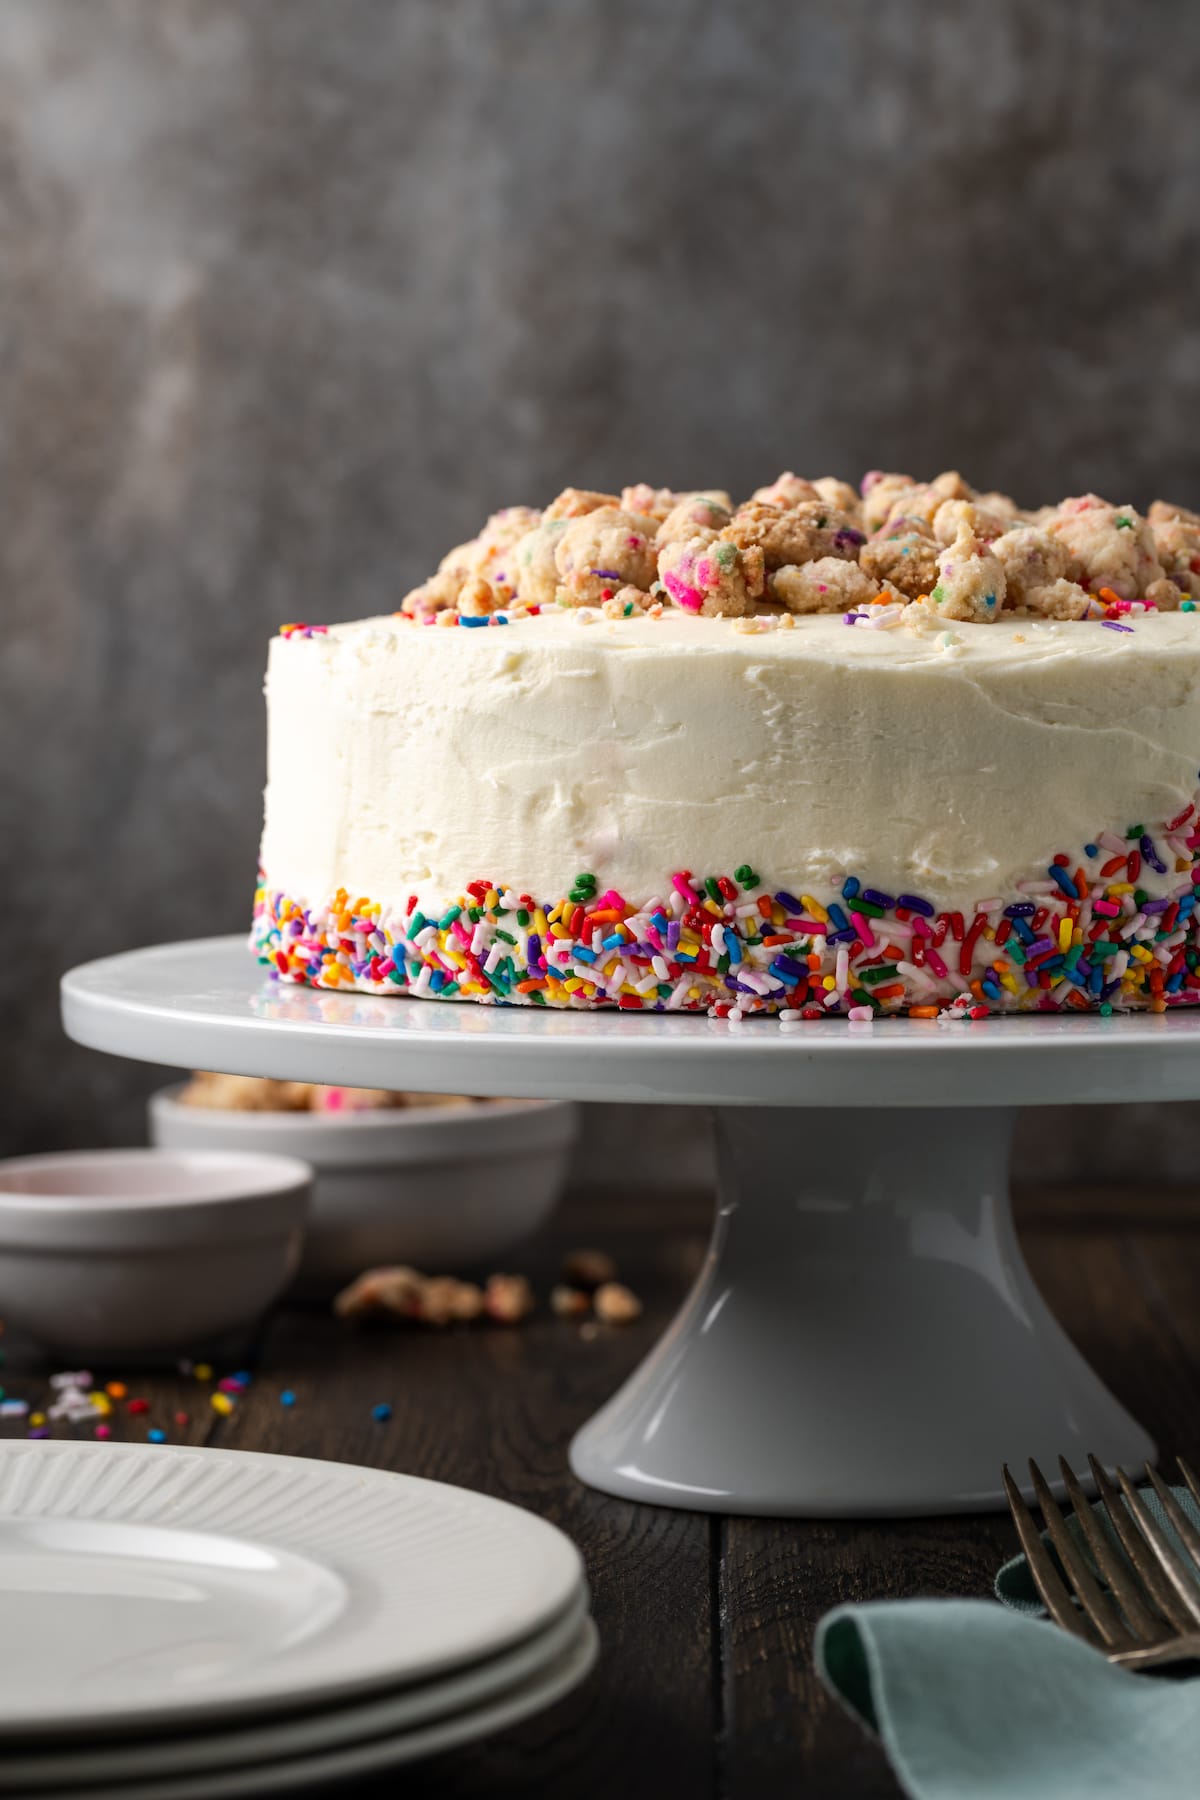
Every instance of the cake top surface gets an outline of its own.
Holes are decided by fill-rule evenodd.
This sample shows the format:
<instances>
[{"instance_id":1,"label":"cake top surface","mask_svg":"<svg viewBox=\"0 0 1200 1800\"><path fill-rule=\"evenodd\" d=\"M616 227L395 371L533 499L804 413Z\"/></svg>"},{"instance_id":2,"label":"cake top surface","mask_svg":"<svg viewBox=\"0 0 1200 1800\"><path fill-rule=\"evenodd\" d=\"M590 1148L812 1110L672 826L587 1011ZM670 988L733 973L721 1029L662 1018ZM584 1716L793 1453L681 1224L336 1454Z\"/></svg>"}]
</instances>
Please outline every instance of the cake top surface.
<instances>
[{"instance_id":1,"label":"cake top surface","mask_svg":"<svg viewBox=\"0 0 1200 1800\"><path fill-rule=\"evenodd\" d=\"M892 670L948 670L960 664L965 672L1000 666L1026 667L1085 657L1092 664L1146 653L1165 660L1200 648L1196 621L1187 614L1148 611L1126 623L1101 619L1072 622L1012 616L998 629L966 624L943 624L935 617L890 628L874 628L865 622L850 630L840 615L727 620L719 617L689 618L672 609L615 619L581 609L555 610L524 619L500 613L487 621L487 632L421 631L404 615L390 615L321 627L284 628L283 640L330 665L346 667L405 658L417 650L457 668L466 659L502 660L515 666L531 644L574 661L576 654L604 652L636 658L666 651L732 657L748 665L764 658L861 669L876 664Z\"/></svg>"},{"instance_id":2,"label":"cake top surface","mask_svg":"<svg viewBox=\"0 0 1200 1800\"><path fill-rule=\"evenodd\" d=\"M805 654L826 640L824 621L886 634L892 656L903 641L973 626L1099 625L1126 635L1149 615L1194 614L1193 585L1200 580L1200 514L1159 499L1145 513L1090 493L1029 510L1002 493L978 491L952 470L920 482L905 474L870 471L857 488L834 477L802 478L788 471L738 505L724 489L678 491L638 484L613 493L567 488L543 509L514 505L490 516L475 537L447 552L434 573L403 597L396 614L400 626L474 627L541 620L540 637L561 614L583 625L602 621L630 628L617 642L640 643L642 621L673 620L706 632L761 634L787 631L804 622ZM1005 631L1006 653L1031 640L1031 632ZM324 628L291 624L283 635L319 636ZM1032 641L1043 646L1056 640L1035 630Z\"/></svg>"}]
</instances>

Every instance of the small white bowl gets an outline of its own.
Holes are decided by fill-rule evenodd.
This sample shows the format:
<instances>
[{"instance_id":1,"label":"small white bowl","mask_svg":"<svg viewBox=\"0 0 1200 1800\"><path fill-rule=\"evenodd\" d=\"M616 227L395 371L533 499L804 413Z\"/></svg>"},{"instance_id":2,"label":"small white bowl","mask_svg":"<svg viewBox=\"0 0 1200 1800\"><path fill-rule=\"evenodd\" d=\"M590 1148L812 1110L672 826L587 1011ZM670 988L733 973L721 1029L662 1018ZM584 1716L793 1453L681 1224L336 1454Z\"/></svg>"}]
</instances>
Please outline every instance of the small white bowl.
<instances>
[{"instance_id":1,"label":"small white bowl","mask_svg":"<svg viewBox=\"0 0 1200 1800\"><path fill-rule=\"evenodd\" d=\"M0 1314L65 1361L137 1360L244 1345L255 1322L285 1287L299 1264L313 1171L295 1158L241 1153L110 1150L23 1157L0 1162Z\"/></svg>"},{"instance_id":2,"label":"small white bowl","mask_svg":"<svg viewBox=\"0 0 1200 1800\"><path fill-rule=\"evenodd\" d=\"M257 1112L209 1109L180 1103L180 1085L153 1095L149 1108L151 1142L169 1148L257 1149L301 1157L316 1172L313 1199L297 1288L308 1298L325 1298L369 1267L402 1262L430 1273L458 1273L497 1257L541 1227L560 1197L577 1128L577 1110L569 1102L513 1099L460 1107L417 1107L355 1112Z\"/></svg>"}]
</instances>

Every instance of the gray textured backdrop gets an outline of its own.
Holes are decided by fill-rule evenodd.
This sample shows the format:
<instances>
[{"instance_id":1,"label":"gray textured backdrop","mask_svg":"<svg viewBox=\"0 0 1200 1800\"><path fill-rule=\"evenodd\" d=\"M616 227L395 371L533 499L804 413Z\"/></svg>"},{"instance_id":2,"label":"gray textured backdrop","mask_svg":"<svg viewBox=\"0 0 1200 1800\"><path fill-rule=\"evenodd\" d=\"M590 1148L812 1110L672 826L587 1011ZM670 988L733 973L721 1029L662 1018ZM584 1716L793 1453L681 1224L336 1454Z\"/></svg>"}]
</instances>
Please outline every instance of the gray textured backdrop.
<instances>
[{"instance_id":1,"label":"gray textured backdrop","mask_svg":"<svg viewBox=\"0 0 1200 1800\"><path fill-rule=\"evenodd\" d=\"M728 5L695 0L0 0L0 822L9 928L0 965L0 1149L133 1136L151 1073L67 1048L58 1032L54 980L63 964L130 944L243 926L252 885L263 747L259 692L266 637L283 618L342 618L385 609L497 503L548 498L565 480L606 487L628 479L750 487L784 467L852 474L873 463L926 473L950 464L1032 501L1094 485L1115 499L1199 498L1200 9L1192 4L970 0ZM1026 1153L1118 1172L1138 1143L1054 1120ZM1192 1136L1175 1108L1171 1157L1190 1169Z\"/></svg>"}]
</instances>

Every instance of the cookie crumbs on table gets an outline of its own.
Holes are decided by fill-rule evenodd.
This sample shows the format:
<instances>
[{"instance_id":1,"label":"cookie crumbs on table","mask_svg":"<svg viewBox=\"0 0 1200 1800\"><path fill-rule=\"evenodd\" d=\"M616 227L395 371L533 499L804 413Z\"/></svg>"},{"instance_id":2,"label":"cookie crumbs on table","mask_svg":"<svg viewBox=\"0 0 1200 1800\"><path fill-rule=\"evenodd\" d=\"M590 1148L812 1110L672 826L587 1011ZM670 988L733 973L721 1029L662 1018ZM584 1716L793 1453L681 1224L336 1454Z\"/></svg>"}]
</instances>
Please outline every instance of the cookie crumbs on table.
<instances>
[{"instance_id":1,"label":"cookie crumbs on table","mask_svg":"<svg viewBox=\"0 0 1200 1800\"><path fill-rule=\"evenodd\" d=\"M616 1282L607 1282L597 1289L593 1299L595 1315L600 1322L606 1324L622 1324L631 1323L639 1317L643 1309L640 1299L626 1285Z\"/></svg>"},{"instance_id":2,"label":"cookie crumbs on table","mask_svg":"<svg viewBox=\"0 0 1200 1800\"><path fill-rule=\"evenodd\" d=\"M489 1277L485 1287L483 1309L488 1318L501 1324L517 1324L533 1312L536 1304L532 1287L525 1276L510 1274L497 1274Z\"/></svg>"},{"instance_id":3,"label":"cookie crumbs on table","mask_svg":"<svg viewBox=\"0 0 1200 1800\"><path fill-rule=\"evenodd\" d=\"M448 1276L428 1276L405 1265L367 1270L334 1297L333 1310L338 1317L355 1322L386 1314L406 1322L441 1327L481 1319L506 1325L519 1324L536 1310L536 1297L527 1276L500 1272L489 1276L483 1288ZM573 1273L576 1280L559 1282L550 1290L549 1307L555 1317L581 1319L594 1312L607 1323L627 1323L641 1314L641 1301L625 1286L614 1279L618 1269L614 1259L601 1251L571 1252L564 1260L564 1271Z\"/></svg>"},{"instance_id":4,"label":"cookie crumbs on table","mask_svg":"<svg viewBox=\"0 0 1200 1800\"><path fill-rule=\"evenodd\" d=\"M521 1324L536 1312L537 1299L528 1277L510 1272L492 1274L483 1287L451 1276L428 1276L405 1266L367 1271L334 1299L335 1314L352 1320L384 1314L407 1322L441 1327L483 1320L508 1327ZM96 1441L113 1441L117 1414L146 1424L146 1441L155 1445L170 1441L165 1427L151 1423L152 1403L142 1395L130 1396L127 1382L114 1377L98 1388L89 1369L55 1372L45 1379L52 1398L45 1411L33 1408L27 1399L0 1393L0 1419L26 1420L26 1436L32 1439L50 1438L52 1424L92 1424ZM643 1309L637 1294L615 1279L617 1262L604 1251L586 1250L569 1253L562 1262L582 1285L555 1284L549 1295L549 1309L556 1318L579 1323L579 1338L588 1342L597 1336L600 1324L620 1326L637 1320ZM231 1417L254 1378L245 1368L217 1378L211 1364L183 1359L177 1366L179 1374L210 1387L209 1406L221 1419ZM294 1388L284 1387L277 1396L282 1410L292 1410L299 1399ZM181 1409L172 1413L172 1424L182 1431L191 1423L191 1413ZM391 1417L391 1406L380 1402L371 1414L379 1422Z\"/></svg>"},{"instance_id":5,"label":"cookie crumbs on table","mask_svg":"<svg viewBox=\"0 0 1200 1800\"><path fill-rule=\"evenodd\" d=\"M568 1252L562 1259L562 1278L567 1285L589 1291L616 1279L618 1271L615 1259L605 1251L585 1248Z\"/></svg>"},{"instance_id":6,"label":"cookie crumbs on table","mask_svg":"<svg viewBox=\"0 0 1200 1800\"><path fill-rule=\"evenodd\" d=\"M591 1311L592 1302L588 1293L581 1288L558 1284L552 1288L550 1296L550 1307L556 1316L567 1318L578 1318L587 1316Z\"/></svg>"}]
</instances>

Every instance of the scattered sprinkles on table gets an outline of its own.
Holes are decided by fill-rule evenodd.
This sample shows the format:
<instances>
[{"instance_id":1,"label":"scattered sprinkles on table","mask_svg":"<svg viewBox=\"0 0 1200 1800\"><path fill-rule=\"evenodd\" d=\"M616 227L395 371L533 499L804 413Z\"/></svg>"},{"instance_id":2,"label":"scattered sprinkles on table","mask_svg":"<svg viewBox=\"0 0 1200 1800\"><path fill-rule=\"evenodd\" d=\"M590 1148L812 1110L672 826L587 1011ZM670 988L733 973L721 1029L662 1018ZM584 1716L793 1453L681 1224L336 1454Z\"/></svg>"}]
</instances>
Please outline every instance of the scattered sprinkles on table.
<instances>
[{"instance_id":1,"label":"scattered sprinkles on table","mask_svg":"<svg viewBox=\"0 0 1200 1800\"><path fill-rule=\"evenodd\" d=\"M113 1422L123 1415L145 1429L145 1441L154 1444L169 1442L168 1430L161 1424L153 1423L154 1411L151 1401L140 1395L129 1396L127 1383L114 1378L98 1388L90 1369L59 1371L47 1377L51 1397L43 1410L32 1408L29 1399L6 1395L0 1388L0 1420L27 1420L27 1438L48 1439L54 1426L93 1425L93 1437L106 1442L114 1437ZM242 1369L218 1380L209 1399L217 1412L228 1417L235 1409L236 1400L252 1385L252 1373ZM208 1364L179 1363L178 1373L206 1383L213 1381L213 1370ZM192 1416L183 1409L173 1411L172 1424L181 1431L189 1425ZM292 1390L286 1390L290 1404L296 1399Z\"/></svg>"},{"instance_id":2,"label":"scattered sprinkles on table","mask_svg":"<svg viewBox=\"0 0 1200 1800\"><path fill-rule=\"evenodd\" d=\"M1067 1010L1165 1010L1200 1001L1200 822L1200 791L1170 821L1103 831L1074 854L1056 852L1036 877L1018 882L1013 895L980 897L970 911L941 911L919 893L884 893L851 874L823 898L772 888L750 864L717 876L675 871L661 896L636 905L585 871L553 902L482 879L429 917L411 897L403 914L384 915L377 903L339 891L328 906L314 910L263 886L256 895L254 942L260 961L282 982L498 1004L702 1013L730 1019L771 1012L786 1021L844 1014L857 1022L903 1013L910 1017Z\"/></svg>"}]
</instances>

